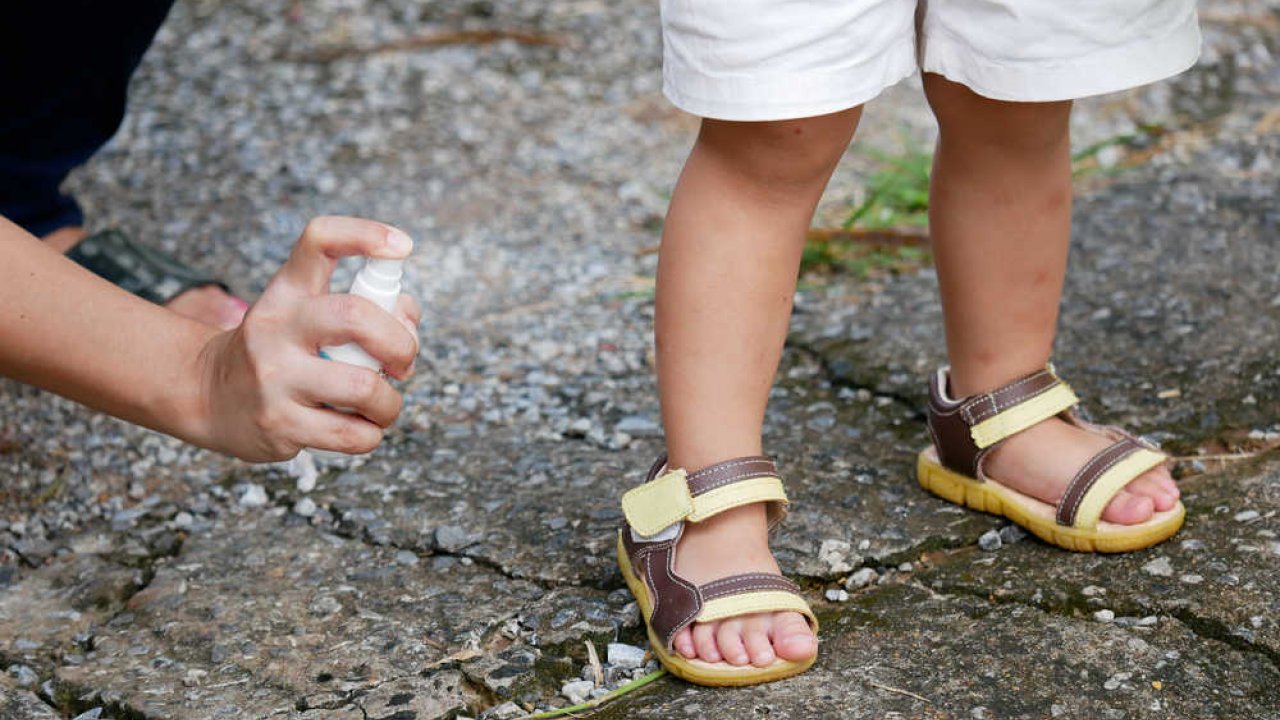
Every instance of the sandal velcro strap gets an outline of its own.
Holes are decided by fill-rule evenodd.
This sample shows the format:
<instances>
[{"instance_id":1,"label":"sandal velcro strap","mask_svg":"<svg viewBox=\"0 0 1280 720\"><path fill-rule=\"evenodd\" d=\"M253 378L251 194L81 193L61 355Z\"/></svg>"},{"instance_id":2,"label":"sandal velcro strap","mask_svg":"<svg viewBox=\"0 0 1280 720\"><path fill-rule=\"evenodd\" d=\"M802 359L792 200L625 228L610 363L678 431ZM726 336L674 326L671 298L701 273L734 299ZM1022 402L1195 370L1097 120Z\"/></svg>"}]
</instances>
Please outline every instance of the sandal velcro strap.
<instances>
[{"instance_id":1,"label":"sandal velcro strap","mask_svg":"<svg viewBox=\"0 0 1280 720\"><path fill-rule=\"evenodd\" d=\"M1069 417L1078 400L1071 388L1056 376L1050 366L989 392L961 398L951 398L949 368L942 368L931 378L928 425L939 459L945 467L968 476L979 482L983 481L982 465L985 457L1007 438L1055 416Z\"/></svg>"},{"instance_id":2,"label":"sandal velcro strap","mask_svg":"<svg viewBox=\"0 0 1280 720\"><path fill-rule=\"evenodd\" d=\"M1143 473L1163 463L1167 458L1164 454L1150 449L1134 439L1126 437L1113 444L1090 459L1077 473L1059 500L1056 512L1056 521L1061 525L1084 529L1092 529L1096 527L1103 511L1112 498L1131 481Z\"/></svg>"},{"instance_id":3,"label":"sandal velcro strap","mask_svg":"<svg viewBox=\"0 0 1280 720\"><path fill-rule=\"evenodd\" d=\"M1045 369L988 393L975 396L967 400L961 409L961 414L969 426L970 435L975 445L980 449L991 447L1002 440L1074 407L1079 401L1072 389L1049 370Z\"/></svg>"},{"instance_id":4,"label":"sandal velcro strap","mask_svg":"<svg viewBox=\"0 0 1280 720\"><path fill-rule=\"evenodd\" d=\"M640 536L653 536L680 521L699 522L726 510L753 503L764 502L784 506L788 502L782 481L778 476L773 461L763 457L749 457L724 462L690 474L681 469L667 469L664 460L656 465L648 482L625 493L622 499L622 509L629 525Z\"/></svg>"}]
</instances>

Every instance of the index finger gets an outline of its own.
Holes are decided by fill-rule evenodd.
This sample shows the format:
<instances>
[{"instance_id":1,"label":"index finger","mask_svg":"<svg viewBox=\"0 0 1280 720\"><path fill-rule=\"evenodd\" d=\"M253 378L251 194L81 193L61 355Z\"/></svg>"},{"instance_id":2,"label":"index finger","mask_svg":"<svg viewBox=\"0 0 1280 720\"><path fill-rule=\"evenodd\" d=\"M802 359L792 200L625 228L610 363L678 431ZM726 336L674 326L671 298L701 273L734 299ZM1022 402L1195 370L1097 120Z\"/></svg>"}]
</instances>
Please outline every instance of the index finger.
<instances>
[{"instance_id":1,"label":"index finger","mask_svg":"<svg viewBox=\"0 0 1280 720\"><path fill-rule=\"evenodd\" d=\"M320 216L309 221L294 246L288 259L277 274L277 278L289 285L314 295L328 293L331 276L339 257L361 255L398 260L408 256L414 244L406 233L390 225L366 219L343 216Z\"/></svg>"}]
</instances>

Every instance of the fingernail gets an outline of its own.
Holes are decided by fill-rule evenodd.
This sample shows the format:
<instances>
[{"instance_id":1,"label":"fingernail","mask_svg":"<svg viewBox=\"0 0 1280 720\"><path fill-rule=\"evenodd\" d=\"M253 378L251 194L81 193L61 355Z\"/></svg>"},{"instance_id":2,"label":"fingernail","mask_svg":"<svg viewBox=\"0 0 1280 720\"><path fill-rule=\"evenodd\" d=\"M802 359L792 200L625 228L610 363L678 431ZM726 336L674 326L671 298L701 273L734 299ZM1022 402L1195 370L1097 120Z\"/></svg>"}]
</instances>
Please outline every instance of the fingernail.
<instances>
[{"instance_id":1,"label":"fingernail","mask_svg":"<svg viewBox=\"0 0 1280 720\"><path fill-rule=\"evenodd\" d=\"M412 337L415 343L414 353L415 359L420 349L420 340L417 331L417 327L411 321L406 318L401 318L402 322Z\"/></svg>"},{"instance_id":2,"label":"fingernail","mask_svg":"<svg viewBox=\"0 0 1280 720\"><path fill-rule=\"evenodd\" d=\"M401 257L409 255L412 251L413 247L413 242L411 238L401 230L393 227L389 227L386 239L386 244L389 250L394 254Z\"/></svg>"}]
</instances>

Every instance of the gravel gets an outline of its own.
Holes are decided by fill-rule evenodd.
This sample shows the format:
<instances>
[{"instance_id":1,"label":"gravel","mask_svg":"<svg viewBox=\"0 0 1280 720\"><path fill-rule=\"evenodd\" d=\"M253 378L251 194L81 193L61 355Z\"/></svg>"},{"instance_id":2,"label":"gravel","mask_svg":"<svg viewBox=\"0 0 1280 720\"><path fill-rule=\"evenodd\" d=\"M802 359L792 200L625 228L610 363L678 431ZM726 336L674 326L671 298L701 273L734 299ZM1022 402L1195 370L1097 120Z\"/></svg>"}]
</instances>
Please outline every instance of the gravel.
<instances>
[{"instance_id":1,"label":"gravel","mask_svg":"<svg viewBox=\"0 0 1280 720\"><path fill-rule=\"evenodd\" d=\"M247 483L240 487L238 493L238 503L244 507L253 508L265 506L269 501L268 496L264 487L256 483Z\"/></svg>"},{"instance_id":2,"label":"gravel","mask_svg":"<svg viewBox=\"0 0 1280 720\"><path fill-rule=\"evenodd\" d=\"M7 671L19 686L24 687L34 687L39 681L39 677L33 669L23 664L14 664L9 666Z\"/></svg>"},{"instance_id":3,"label":"gravel","mask_svg":"<svg viewBox=\"0 0 1280 720\"><path fill-rule=\"evenodd\" d=\"M1170 559L1164 555L1148 562L1141 567L1143 571L1153 576L1168 577L1172 576L1174 572Z\"/></svg>"},{"instance_id":4,"label":"gravel","mask_svg":"<svg viewBox=\"0 0 1280 720\"><path fill-rule=\"evenodd\" d=\"M865 567L859 569L849 576L845 583L845 589L851 591L865 587L875 582L879 579L879 573L871 568Z\"/></svg>"},{"instance_id":5,"label":"gravel","mask_svg":"<svg viewBox=\"0 0 1280 720\"><path fill-rule=\"evenodd\" d=\"M595 687L594 681L585 680L576 680L565 683L561 689L561 695L568 699L571 704L578 704L586 701L590 696Z\"/></svg>"},{"instance_id":6,"label":"gravel","mask_svg":"<svg viewBox=\"0 0 1280 720\"><path fill-rule=\"evenodd\" d=\"M607 647L607 662L611 665L625 669L635 669L643 666L646 652L643 648L621 643L610 643Z\"/></svg>"},{"instance_id":7,"label":"gravel","mask_svg":"<svg viewBox=\"0 0 1280 720\"><path fill-rule=\"evenodd\" d=\"M310 497L302 497L297 500L293 506L292 510L297 515L305 518L309 518L316 514L317 508L316 504Z\"/></svg>"}]
</instances>

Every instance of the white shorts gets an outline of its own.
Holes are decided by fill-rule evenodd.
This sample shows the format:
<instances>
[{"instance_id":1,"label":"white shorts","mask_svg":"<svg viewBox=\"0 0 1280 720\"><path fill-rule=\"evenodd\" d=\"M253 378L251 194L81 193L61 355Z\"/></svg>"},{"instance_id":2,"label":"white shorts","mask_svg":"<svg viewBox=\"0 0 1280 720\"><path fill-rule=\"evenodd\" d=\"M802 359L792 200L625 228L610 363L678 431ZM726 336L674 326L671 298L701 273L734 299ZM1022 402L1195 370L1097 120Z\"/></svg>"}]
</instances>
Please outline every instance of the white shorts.
<instances>
[{"instance_id":1,"label":"white shorts","mask_svg":"<svg viewBox=\"0 0 1280 720\"><path fill-rule=\"evenodd\" d=\"M702 117L747 121L787 119L820 115L861 105L917 70L937 73L992 99L1030 102L1067 100L1135 87L1174 75L1193 65L1200 51L1200 37L1194 0L929 0L817 0L661 0L664 47L664 93L677 107Z\"/></svg>"}]
</instances>

